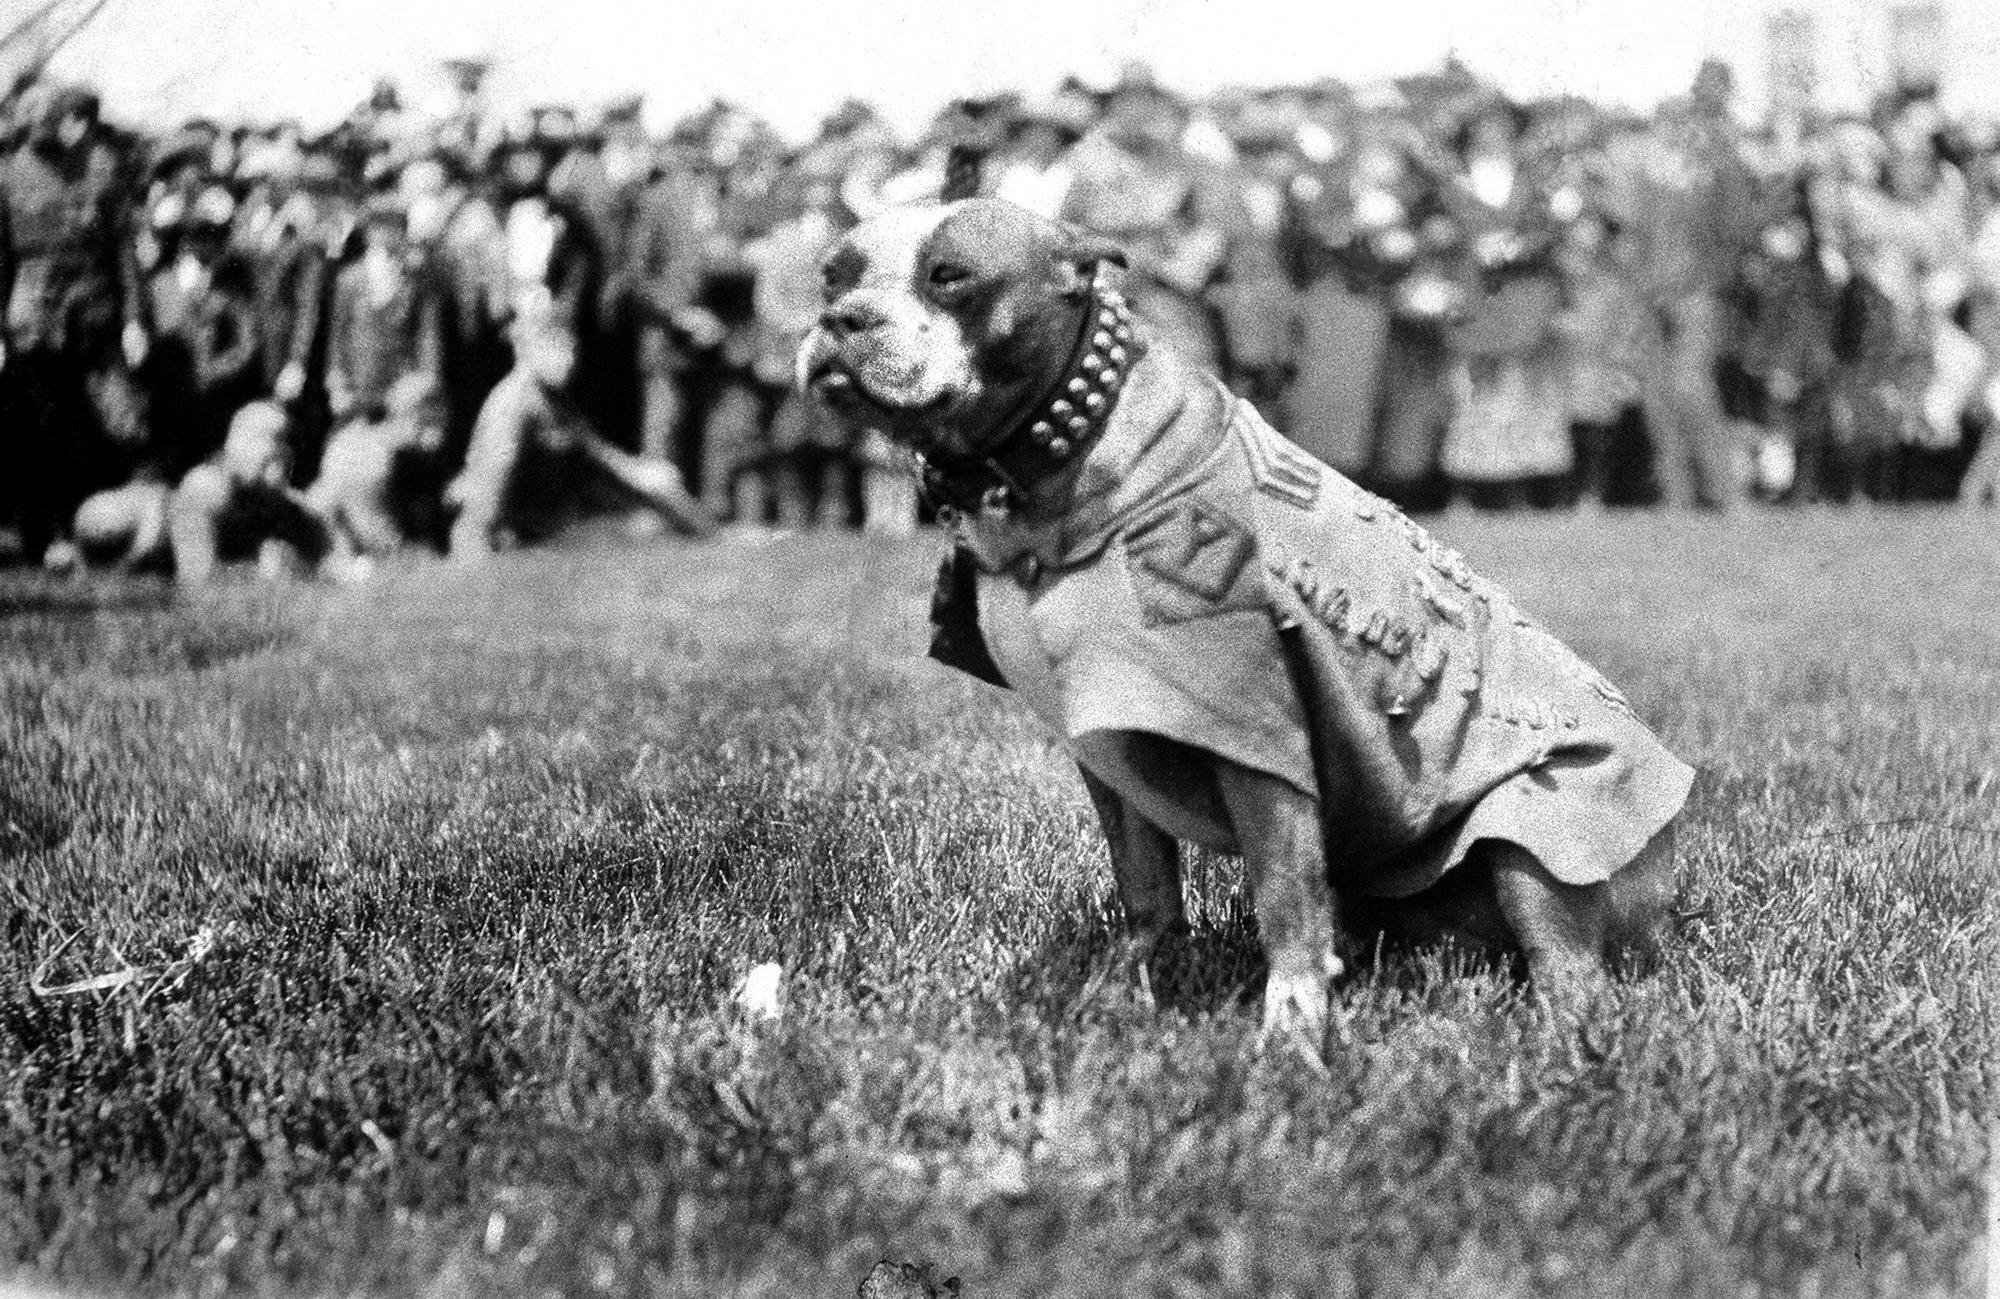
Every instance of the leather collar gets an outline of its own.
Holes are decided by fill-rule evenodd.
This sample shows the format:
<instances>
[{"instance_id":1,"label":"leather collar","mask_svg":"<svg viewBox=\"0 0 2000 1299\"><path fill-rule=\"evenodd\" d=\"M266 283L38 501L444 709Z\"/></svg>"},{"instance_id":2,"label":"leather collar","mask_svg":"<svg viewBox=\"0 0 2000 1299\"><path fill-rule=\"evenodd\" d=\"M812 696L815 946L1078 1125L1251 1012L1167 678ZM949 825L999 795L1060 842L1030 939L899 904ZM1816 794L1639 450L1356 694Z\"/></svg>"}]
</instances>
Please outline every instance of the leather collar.
<instances>
[{"instance_id":1,"label":"leather collar","mask_svg":"<svg viewBox=\"0 0 2000 1299\"><path fill-rule=\"evenodd\" d=\"M950 456L935 451L918 454L923 489L939 512L1012 511L1034 485L1046 480L1080 457L1103 433L1130 370L1145 349L1134 333L1129 304L1100 274L1092 282L1090 300L1066 368L1049 389L1012 424L1010 431L977 456Z\"/></svg>"}]
</instances>

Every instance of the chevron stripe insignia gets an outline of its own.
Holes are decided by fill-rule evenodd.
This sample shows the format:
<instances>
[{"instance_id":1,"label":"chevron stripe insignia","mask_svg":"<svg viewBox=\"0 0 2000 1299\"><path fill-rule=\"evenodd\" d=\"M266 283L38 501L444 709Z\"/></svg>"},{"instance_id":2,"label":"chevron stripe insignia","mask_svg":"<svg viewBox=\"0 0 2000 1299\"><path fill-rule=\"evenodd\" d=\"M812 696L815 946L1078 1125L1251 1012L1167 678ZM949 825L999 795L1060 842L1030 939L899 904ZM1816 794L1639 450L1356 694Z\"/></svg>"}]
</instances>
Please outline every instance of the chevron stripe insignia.
<instances>
[{"instance_id":1,"label":"chevron stripe insignia","mask_svg":"<svg viewBox=\"0 0 2000 1299\"><path fill-rule=\"evenodd\" d=\"M1322 467L1306 453L1284 440L1280 435L1249 420L1244 420L1242 430L1254 478L1259 490L1301 509L1310 509L1317 501L1322 479Z\"/></svg>"}]
</instances>

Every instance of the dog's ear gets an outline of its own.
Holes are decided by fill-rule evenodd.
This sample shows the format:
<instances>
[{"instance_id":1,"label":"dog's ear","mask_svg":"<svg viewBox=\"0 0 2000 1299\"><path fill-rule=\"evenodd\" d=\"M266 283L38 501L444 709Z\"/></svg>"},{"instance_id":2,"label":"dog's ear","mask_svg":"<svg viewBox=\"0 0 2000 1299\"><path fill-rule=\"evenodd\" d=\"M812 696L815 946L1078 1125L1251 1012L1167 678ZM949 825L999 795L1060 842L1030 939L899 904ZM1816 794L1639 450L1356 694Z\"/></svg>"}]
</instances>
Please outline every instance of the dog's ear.
<instances>
[{"instance_id":1,"label":"dog's ear","mask_svg":"<svg viewBox=\"0 0 2000 1299\"><path fill-rule=\"evenodd\" d=\"M1066 238L1058 253L1060 268L1065 277L1066 295L1075 296L1087 291L1100 265L1108 263L1122 269L1130 265L1124 249L1107 237L1069 223L1062 223Z\"/></svg>"}]
</instances>

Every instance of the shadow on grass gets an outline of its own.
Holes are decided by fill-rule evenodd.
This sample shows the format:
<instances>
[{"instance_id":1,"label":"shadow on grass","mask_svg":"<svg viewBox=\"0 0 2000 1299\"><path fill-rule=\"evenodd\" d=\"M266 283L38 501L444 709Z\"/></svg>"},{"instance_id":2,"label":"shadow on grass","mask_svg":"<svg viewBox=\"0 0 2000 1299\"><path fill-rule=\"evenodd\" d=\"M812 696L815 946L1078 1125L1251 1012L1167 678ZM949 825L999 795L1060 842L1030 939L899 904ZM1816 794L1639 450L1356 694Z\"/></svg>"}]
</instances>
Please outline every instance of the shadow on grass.
<instances>
[{"instance_id":1,"label":"shadow on grass","mask_svg":"<svg viewBox=\"0 0 2000 1299\"><path fill-rule=\"evenodd\" d=\"M72 592L52 588L0 593L0 657L33 665L42 673L60 676L96 672L125 676L182 671L200 672L281 647L297 636L267 609L178 605L169 587L133 583L116 589L82 588Z\"/></svg>"},{"instance_id":2,"label":"shadow on grass","mask_svg":"<svg viewBox=\"0 0 2000 1299\"><path fill-rule=\"evenodd\" d=\"M1193 924L1188 932L1162 943L1147 963L1144 979L1159 1009L1199 1017L1257 1007L1269 970L1253 915L1233 904L1219 916ZM1034 1007L1046 1017L1087 1014L1130 1001L1140 990L1141 975L1124 950L1125 930L1116 916L1077 913L1064 920L1014 966L1009 984L1015 1004ZM1518 951L1399 931L1364 922L1353 935L1354 950L1339 990L1420 1002L1444 982L1471 977L1493 979L1525 991L1527 967Z\"/></svg>"},{"instance_id":3,"label":"shadow on grass","mask_svg":"<svg viewBox=\"0 0 2000 1299\"><path fill-rule=\"evenodd\" d=\"M68 583L30 586L0 591L0 620L24 617L68 618L93 617L107 613L160 613L173 607L173 587L165 581L135 581L110 585Z\"/></svg>"},{"instance_id":4,"label":"shadow on grass","mask_svg":"<svg viewBox=\"0 0 2000 1299\"><path fill-rule=\"evenodd\" d=\"M0 786L0 862L51 848L63 841L70 834L71 818L53 805L53 800L10 784Z\"/></svg>"}]
</instances>

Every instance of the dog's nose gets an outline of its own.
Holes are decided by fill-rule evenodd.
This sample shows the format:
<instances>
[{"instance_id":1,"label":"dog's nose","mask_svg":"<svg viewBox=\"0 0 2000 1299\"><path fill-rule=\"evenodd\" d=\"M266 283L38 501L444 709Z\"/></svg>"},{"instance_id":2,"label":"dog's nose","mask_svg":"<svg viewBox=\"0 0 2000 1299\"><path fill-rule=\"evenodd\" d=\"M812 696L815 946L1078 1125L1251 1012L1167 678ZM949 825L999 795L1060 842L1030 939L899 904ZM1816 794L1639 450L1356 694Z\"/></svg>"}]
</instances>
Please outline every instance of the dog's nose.
<instances>
[{"instance_id":1,"label":"dog's nose","mask_svg":"<svg viewBox=\"0 0 2000 1299\"><path fill-rule=\"evenodd\" d=\"M830 306L822 314L820 321L821 327L836 338L842 338L876 329L887 323L887 316L879 309L863 301L845 301Z\"/></svg>"}]
</instances>

